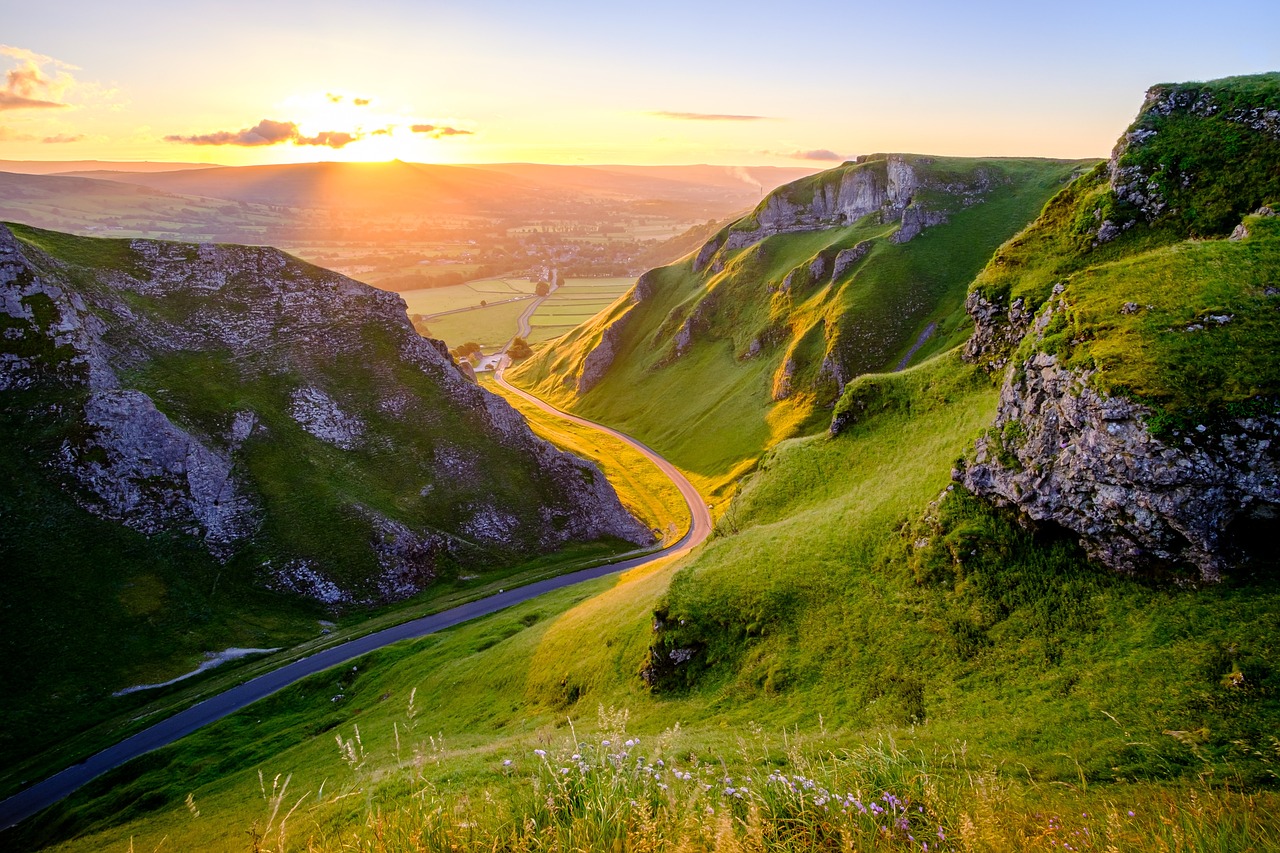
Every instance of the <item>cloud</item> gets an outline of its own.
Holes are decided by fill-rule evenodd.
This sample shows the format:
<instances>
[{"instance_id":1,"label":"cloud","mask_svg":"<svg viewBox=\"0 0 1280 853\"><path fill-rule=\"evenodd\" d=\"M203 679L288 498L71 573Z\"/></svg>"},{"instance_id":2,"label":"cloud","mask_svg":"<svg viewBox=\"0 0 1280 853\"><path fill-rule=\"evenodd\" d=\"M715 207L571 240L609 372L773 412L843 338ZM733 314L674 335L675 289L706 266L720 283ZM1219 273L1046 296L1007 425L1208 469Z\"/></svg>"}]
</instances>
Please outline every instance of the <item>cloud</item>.
<instances>
[{"instance_id":1,"label":"cloud","mask_svg":"<svg viewBox=\"0 0 1280 853\"><path fill-rule=\"evenodd\" d=\"M325 131L311 137L296 136L292 141L297 145L318 146L325 146L335 149L339 149L359 139L360 136L345 132Z\"/></svg>"},{"instance_id":2,"label":"cloud","mask_svg":"<svg viewBox=\"0 0 1280 853\"><path fill-rule=\"evenodd\" d=\"M0 111L18 109L43 108L66 108L67 104L44 100L29 98L17 95L9 91L0 91Z\"/></svg>"},{"instance_id":3,"label":"cloud","mask_svg":"<svg viewBox=\"0 0 1280 853\"><path fill-rule=\"evenodd\" d=\"M275 121L264 119L253 127L234 132L230 131L222 131L191 136L169 135L165 137L165 141L196 145L232 145L250 147L273 145L291 141L298 138L300 134L296 123Z\"/></svg>"},{"instance_id":4,"label":"cloud","mask_svg":"<svg viewBox=\"0 0 1280 853\"><path fill-rule=\"evenodd\" d=\"M744 122L772 120L772 117L755 115L717 114L703 113L667 111L652 111L650 115L660 118L687 121L736 122Z\"/></svg>"},{"instance_id":5,"label":"cloud","mask_svg":"<svg viewBox=\"0 0 1280 853\"><path fill-rule=\"evenodd\" d=\"M35 141L36 137L26 133L19 133L5 127L0 127L0 142L26 142Z\"/></svg>"},{"instance_id":6,"label":"cloud","mask_svg":"<svg viewBox=\"0 0 1280 853\"><path fill-rule=\"evenodd\" d=\"M446 137L465 135L473 135L474 131L456 128L449 126L442 126L431 124L415 124L410 127L412 132L426 134L433 138L438 139Z\"/></svg>"},{"instance_id":7,"label":"cloud","mask_svg":"<svg viewBox=\"0 0 1280 853\"><path fill-rule=\"evenodd\" d=\"M54 144L76 143L81 141L86 138L84 134L72 134L60 133L53 136L46 137L41 140L43 143Z\"/></svg>"},{"instance_id":8,"label":"cloud","mask_svg":"<svg viewBox=\"0 0 1280 853\"><path fill-rule=\"evenodd\" d=\"M332 93L325 93L326 99L331 103L337 104L343 102L345 98L344 94ZM371 98L352 97L352 102L356 107L367 106L372 102Z\"/></svg>"},{"instance_id":9,"label":"cloud","mask_svg":"<svg viewBox=\"0 0 1280 853\"><path fill-rule=\"evenodd\" d=\"M792 159L808 160L813 161L833 161L842 162L851 158L837 153L828 149L814 149L803 151L797 151L784 155Z\"/></svg>"},{"instance_id":10,"label":"cloud","mask_svg":"<svg viewBox=\"0 0 1280 853\"><path fill-rule=\"evenodd\" d=\"M369 135L376 136L392 135L394 127L384 127L386 128L381 128L371 131Z\"/></svg>"},{"instance_id":11,"label":"cloud","mask_svg":"<svg viewBox=\"0 0 1280 853\"><path fill-rule=\"evenodd\" d=\"M78 69L74 66L29 50L8 45L0 45L0 54L18 60L18 66L6 71L4 89L0 91L0 110L65 108L69 105L63 102L64 95L76 82L69 71Z\"/></svg>"},{"instance_id":12,"label":"cloud","mask_svg":"<svg viewBox=\"0 0 1280 853\"><path fill-rule=\"evenodd\" d=\"M276 121L264 119L253 127L235 131L223 131L189 136L169 135L164 137L165 141L195 145L257 147L289 143L306 146L324 146L339 149L361 138L360 134L336 131L324 131L312 136L303 136L295 122Z\"/></svg>"}]
</instances>

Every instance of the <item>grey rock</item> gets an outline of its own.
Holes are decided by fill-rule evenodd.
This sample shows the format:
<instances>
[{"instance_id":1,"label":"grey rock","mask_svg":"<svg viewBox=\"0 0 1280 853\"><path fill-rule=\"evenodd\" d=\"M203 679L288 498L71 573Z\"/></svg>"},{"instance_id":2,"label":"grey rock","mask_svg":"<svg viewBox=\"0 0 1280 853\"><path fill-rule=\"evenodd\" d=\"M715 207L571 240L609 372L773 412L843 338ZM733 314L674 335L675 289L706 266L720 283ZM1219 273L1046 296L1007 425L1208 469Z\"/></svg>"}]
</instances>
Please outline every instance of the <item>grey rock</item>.
<instances>
[{"instance_id":1,"label":"grey rock","mask_svg":"<svg viewBox=\"0 0 1280 853\"><path fill-rule=\"evenodd\" d=\"M1051 355L1040 353L1006 369L994 428L978 441L972 458L953 472L954 478L976 494L1016 508L1034 522L1051 522L1078 534L1090 556L1117 571L1137 573L1184 565L1193 566L1203 582L1218 581L1237 555L1228 531L1238 519L1280 508L1280 416L1234 419L1210 434L1201 424L1197 439L1164 441L1153 436L1146 424L1148 409L1127 399L1102 395L1090 386L1091 372L1067 370ZM1037 319L1032 334L1040 334L1059 305L1051 302Z\"/></svg>"},{"instance_id":2,"label":"grey rock","mask_svg":"<svg viewBox=\"0 0 1280 853\"><path fill-rule=\"evenodd\" d=\"M140 391L119 390L92 393L84 406L85 421L93 436L80 447L66 447L63 458L65 467L88 491L82 502L90 511L150 535L177 527L202 536L212 552L225 559L231 553L236 542L254 533L255 509L238 486L228 458L208 448L174 424Z\"/></svg>"}]
</instances>

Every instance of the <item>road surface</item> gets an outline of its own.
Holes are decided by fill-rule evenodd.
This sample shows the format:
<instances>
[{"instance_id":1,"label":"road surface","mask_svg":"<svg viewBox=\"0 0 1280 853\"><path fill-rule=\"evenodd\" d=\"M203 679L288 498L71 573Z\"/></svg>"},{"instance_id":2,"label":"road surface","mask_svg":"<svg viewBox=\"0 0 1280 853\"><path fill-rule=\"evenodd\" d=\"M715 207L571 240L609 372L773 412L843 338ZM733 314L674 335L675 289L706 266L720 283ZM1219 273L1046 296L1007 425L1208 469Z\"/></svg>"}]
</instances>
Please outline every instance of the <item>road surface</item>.
<instances>
[{"instance_id":1,"label":"road surface","mask_svg":"<svg viewBox=\"0 0 1280 853\"><path fill-rule=\"evenodd\" d=\"M510 362L509 357L502 357L494 372L494 381L508 391L528 401L543 411L566 421L596 429L619 439L639 451L651 461L677 486L691 513L691 523L689 533L685 536L694 544L701 543L711 532L711 520L708 508L701 496L682 473L654 450L627 435L592 421L567 413L512 385L504 379L503 372Z\"/></svg>"},{"instance_id":2,"label":"road surface","mask_svg":"<svg viewBox=\"0 0 1280 853\"><path fill-rule=\"evenodd\" d=\"M260 676L203 701L136 734L95 755L0 802L0 830L6 829L58 802L94 778L137 757L167 745L207 725L229 715L304 678L396 642L417 638L519 604L551 591L685 553L701 543L711 531L710 516L701 496L681 473L648 447L614 430L565 413L508 384L502 376L503 363L494 374L498 383L557 417L596 428L627 442L653 461L675 483L689 506L692 519L689 531L678 542L658 552L552 578L510 590L358 638L307 657Z\"/></svg>"}]
</instances>

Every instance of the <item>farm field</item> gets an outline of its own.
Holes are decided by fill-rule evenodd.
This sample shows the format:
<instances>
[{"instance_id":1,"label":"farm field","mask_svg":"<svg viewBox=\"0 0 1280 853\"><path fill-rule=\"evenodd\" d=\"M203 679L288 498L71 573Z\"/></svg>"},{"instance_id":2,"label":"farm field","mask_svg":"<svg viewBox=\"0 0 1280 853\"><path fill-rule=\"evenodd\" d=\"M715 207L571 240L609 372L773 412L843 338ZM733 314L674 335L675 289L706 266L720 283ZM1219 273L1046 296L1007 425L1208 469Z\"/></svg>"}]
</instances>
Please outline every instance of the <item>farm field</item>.
<instances>
[{"instance_id":1,"label":"farm field","mask_svg":"<svg viewBox=\"0 0 1280 853\"><path fill-rule=\"evenodd\" d=\"M528 305L528 300L520 300L438 317L425 321L431 337L441 339L452 348L468 342L476 342L487 352L491 352L505 344L516 334L518 319Z\"/></svg>"},{"instance_id":2,"label":"farm field","mask_svg":"<svg viewBox=\"0 0 1280 853\"><path fill-rule=\"evenodd\" d=\"M538 343L560 336L594 316L628 290L635 282L634 277L616 277L612 278L569 278L539 306L531 319L530 343Z\"/></svg>"},{"instance_id":3,"label":"farm field","mask_svg":"<svg viewBox=\"0 0 1280 853\"><path fill-rule=\"evenodd\" d=\"M535 283L521 277L500 279L485 279L447 287L403 291L399 294L406 300L409 315L420 314L430 320L430 315L466 308L479 308L481 301L493 303L515 297L534 294Z\"/></svg>"}]
</instances>

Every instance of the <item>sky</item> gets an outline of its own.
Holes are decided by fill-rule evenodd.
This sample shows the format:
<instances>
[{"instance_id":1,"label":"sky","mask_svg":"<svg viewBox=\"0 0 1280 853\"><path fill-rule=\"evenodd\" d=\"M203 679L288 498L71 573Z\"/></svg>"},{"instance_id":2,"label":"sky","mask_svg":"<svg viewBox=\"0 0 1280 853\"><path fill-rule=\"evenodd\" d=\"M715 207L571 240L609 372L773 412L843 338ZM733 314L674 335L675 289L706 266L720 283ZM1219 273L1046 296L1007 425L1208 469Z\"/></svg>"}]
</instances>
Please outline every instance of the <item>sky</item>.
<instances>
[{"instance_id":1,"label":"sky","mask_svg":"<svg viewBox=\"0 0 1280 853\"><path fill-rule=\"evenodd\" d=\"M1280 70L1280 1L1239 0L1217 14L1205 3L1110 0L1047 4L1039 2L788 2L665 0L620 4L566 0L364 0L360 2L83 0L34 5L5 0L0 31L0 159L71 160L157 160L245 165L329 160L473 163L832 165L857 154L892 151L964 156L1105 157L1152 84Z\"/></svg>"}]
</instances>

